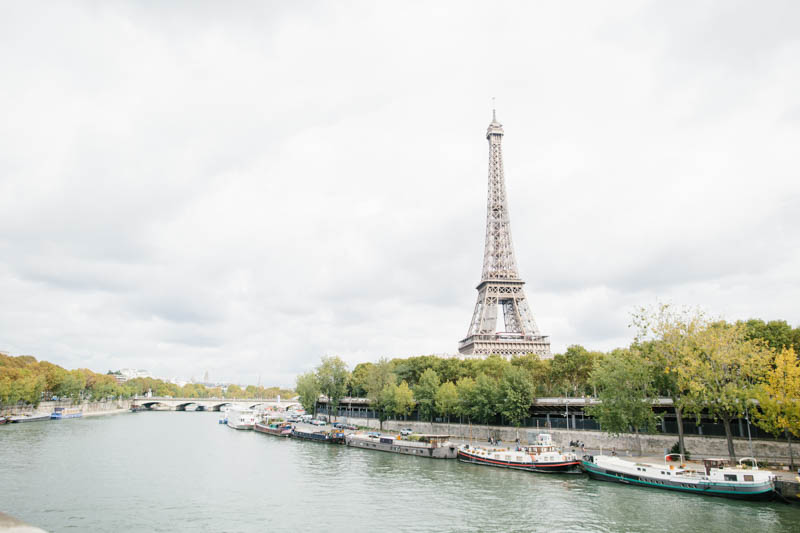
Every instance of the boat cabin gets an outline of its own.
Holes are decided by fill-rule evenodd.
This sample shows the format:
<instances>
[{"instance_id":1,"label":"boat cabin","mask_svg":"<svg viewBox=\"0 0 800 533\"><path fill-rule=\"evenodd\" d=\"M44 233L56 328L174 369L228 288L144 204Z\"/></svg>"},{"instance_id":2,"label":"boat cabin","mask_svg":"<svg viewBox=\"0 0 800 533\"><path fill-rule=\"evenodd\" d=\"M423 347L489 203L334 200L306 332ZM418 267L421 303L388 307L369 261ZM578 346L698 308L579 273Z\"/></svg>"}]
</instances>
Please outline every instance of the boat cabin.
<instances>
[{"instance_id":1,"label":"boat cabin","mask_svg":"<svg viewBox=\"0 0 800 533\"><path fill-rule=\"evenodd\" d=\"M417 434L416 436L420 442L429 443L434 445L434 447L438 446L446 442L448 442L451 437L450 435L430 434Z\"/></svg>"},{"instance_id":2,"label":"boat cabin","mask_svg":"<svg viewBox=\"0 0 800 533\"><path fill-rule=\"evenodd\" d=\"M707 458L703 460L706 475L710 476L712 469L720 469L724 468L726 461L720 458Z\"/></svg>"}]
</instances>

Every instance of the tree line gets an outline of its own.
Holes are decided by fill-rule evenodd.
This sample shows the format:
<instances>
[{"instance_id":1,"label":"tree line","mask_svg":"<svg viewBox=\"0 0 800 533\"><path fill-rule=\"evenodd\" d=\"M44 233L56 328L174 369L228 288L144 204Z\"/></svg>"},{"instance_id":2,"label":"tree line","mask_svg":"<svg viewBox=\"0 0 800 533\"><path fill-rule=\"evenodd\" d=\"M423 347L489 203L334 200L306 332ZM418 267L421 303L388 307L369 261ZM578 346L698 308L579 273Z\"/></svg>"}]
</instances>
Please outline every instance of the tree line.
<instances>
[{"instance_id":1,"label":"tree line","mask_svg":"<svg viewBox=\"0 0 800 533\"><path fill-rule=\"evenodd\" d=\"M676 411L681 454L685 452L682 417L706 415L724 424L730 457L735 460L731 427L732 420L747 417L770 433L787 437L792 465L792 436L800 436L800 328L793 328L784 321L749 320L732 323L708 320L701 313L660 306L654 309L640 309L632 318L636 335L629 346L607 352L591 351L576 345L546 361L532 354L506 359L497 355L478 360L425 356L389 359L357 364L351 372L339 357L325 357L315 369L297 377L296 390L305 409L312 412L321 393L327 397L334 414L343 396L366 397L382 423L390 417L406 417L416 408L423 420L459 416L485 425L499 415L519 428L537 396L595 397L601 402L587 410L608 433L653 432L659 419L652 404L659 397L671 397Z\"/></svg>"},{"instance_id":2,"label":"tree line","mask_svg":"<svg viewBox=\"0 0 800 533\"><path fill-rule=\"evenodd\" d=\"M295 395L292 390L276 387L245 386L229 385L225 391L220 387L207 387L201 384L188 383L182 387L159 379L140 377L119 384L111 370L106 374L97 373L87 369L68 370L47 361L38 361L32 356L10 356L0 352L0 405L5 406L24 404L37 406L41 401L53 398L68 399L77 402L84 400L97 401L113 398L130 398L136 396L142 396L149 392L156 396L167 396L189 398L273 398L279 395L289 397Z\"/></svg>"}]
</instances>

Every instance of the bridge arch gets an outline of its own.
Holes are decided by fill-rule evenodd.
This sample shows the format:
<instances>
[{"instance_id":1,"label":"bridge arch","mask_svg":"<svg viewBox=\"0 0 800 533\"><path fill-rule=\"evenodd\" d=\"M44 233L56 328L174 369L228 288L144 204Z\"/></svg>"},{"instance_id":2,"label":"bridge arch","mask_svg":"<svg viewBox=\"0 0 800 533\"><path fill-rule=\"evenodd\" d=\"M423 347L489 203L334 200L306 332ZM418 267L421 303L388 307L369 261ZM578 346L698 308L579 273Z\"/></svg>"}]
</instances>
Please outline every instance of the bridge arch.
<instances>
[{"instance_id":1,"label":"bridge arch","mask_svg":"<svg viewBox=\"0 0 800 533\"><path fill-rule=\"evenodd\" d=\"M165 405L158 401L153 401L149 402L145 402L141 404L141 406L149 410L153 408L154 406L159 405Z\"/></svg>"},{"instance_id":2,"label":"bridge arch","mask_svg":"<svg viewBox=\"0 0 800 533\"><path fill-rule=\"evenodd\" d=\"M221 411L223 406L228 406L233 404L230 402L224 402L222 403L216 404L211 407L212 412L213 411Z\"/></svg>"}]
</instances>

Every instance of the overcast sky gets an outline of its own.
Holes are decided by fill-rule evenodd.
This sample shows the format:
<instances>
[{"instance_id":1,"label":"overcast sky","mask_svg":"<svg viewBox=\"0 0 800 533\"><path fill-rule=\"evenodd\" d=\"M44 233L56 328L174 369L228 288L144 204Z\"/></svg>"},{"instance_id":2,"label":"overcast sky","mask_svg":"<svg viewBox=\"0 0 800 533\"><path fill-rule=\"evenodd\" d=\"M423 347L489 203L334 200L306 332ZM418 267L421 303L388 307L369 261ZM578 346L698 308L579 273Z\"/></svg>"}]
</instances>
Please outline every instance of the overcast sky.
<instances>
[{"instance_id":1,"label":"overcast sky","mask_svg":"<svg viewBox=\"0 0 800 533\"><path fill-rule=\"evenodd\" d=\"M731 320L756 317L800 323L800 35L798 2L300 2L103 2L0 3L0 351L98 371L136 366L161 375L233 380L287 385L326 354L340 355L351 365L385 356L455 353L470 324L483 257L488 151L485 135L493 95L504 127L505 172L517 260L535 318L557 352L576 342L592 349L610 349L630 342L630 312L661 301L696 306Z\"/></svg>"}]
</instances>

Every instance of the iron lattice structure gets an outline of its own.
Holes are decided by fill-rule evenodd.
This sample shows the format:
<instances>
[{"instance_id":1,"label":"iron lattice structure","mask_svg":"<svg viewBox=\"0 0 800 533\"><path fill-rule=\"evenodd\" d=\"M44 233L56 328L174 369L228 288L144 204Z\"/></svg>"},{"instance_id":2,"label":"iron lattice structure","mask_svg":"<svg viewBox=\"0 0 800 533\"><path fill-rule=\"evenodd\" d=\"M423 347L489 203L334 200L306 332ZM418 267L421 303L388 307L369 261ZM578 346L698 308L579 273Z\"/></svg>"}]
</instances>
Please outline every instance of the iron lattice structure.
<instances>
[{"instance_id":1,"label":"iron lattice structure","mask_svg":"<svg viewBox=\"0 0 800 533\"><path fill-rule=\"evenodd\" d=\"M467 336L459 342L459 352L464 355L487 356L493 354L508 356L534 353L543 358L551 358L549 338L540 333L528 304L518 270L512 242L503 167L502 148L503 129L493 110L493 117L486 134L489 146L488 201L485 249L481 282L477 287L478 297ZM497 332L498 307L502 308L506 331Z\"/></svg>"}]
</instances>

